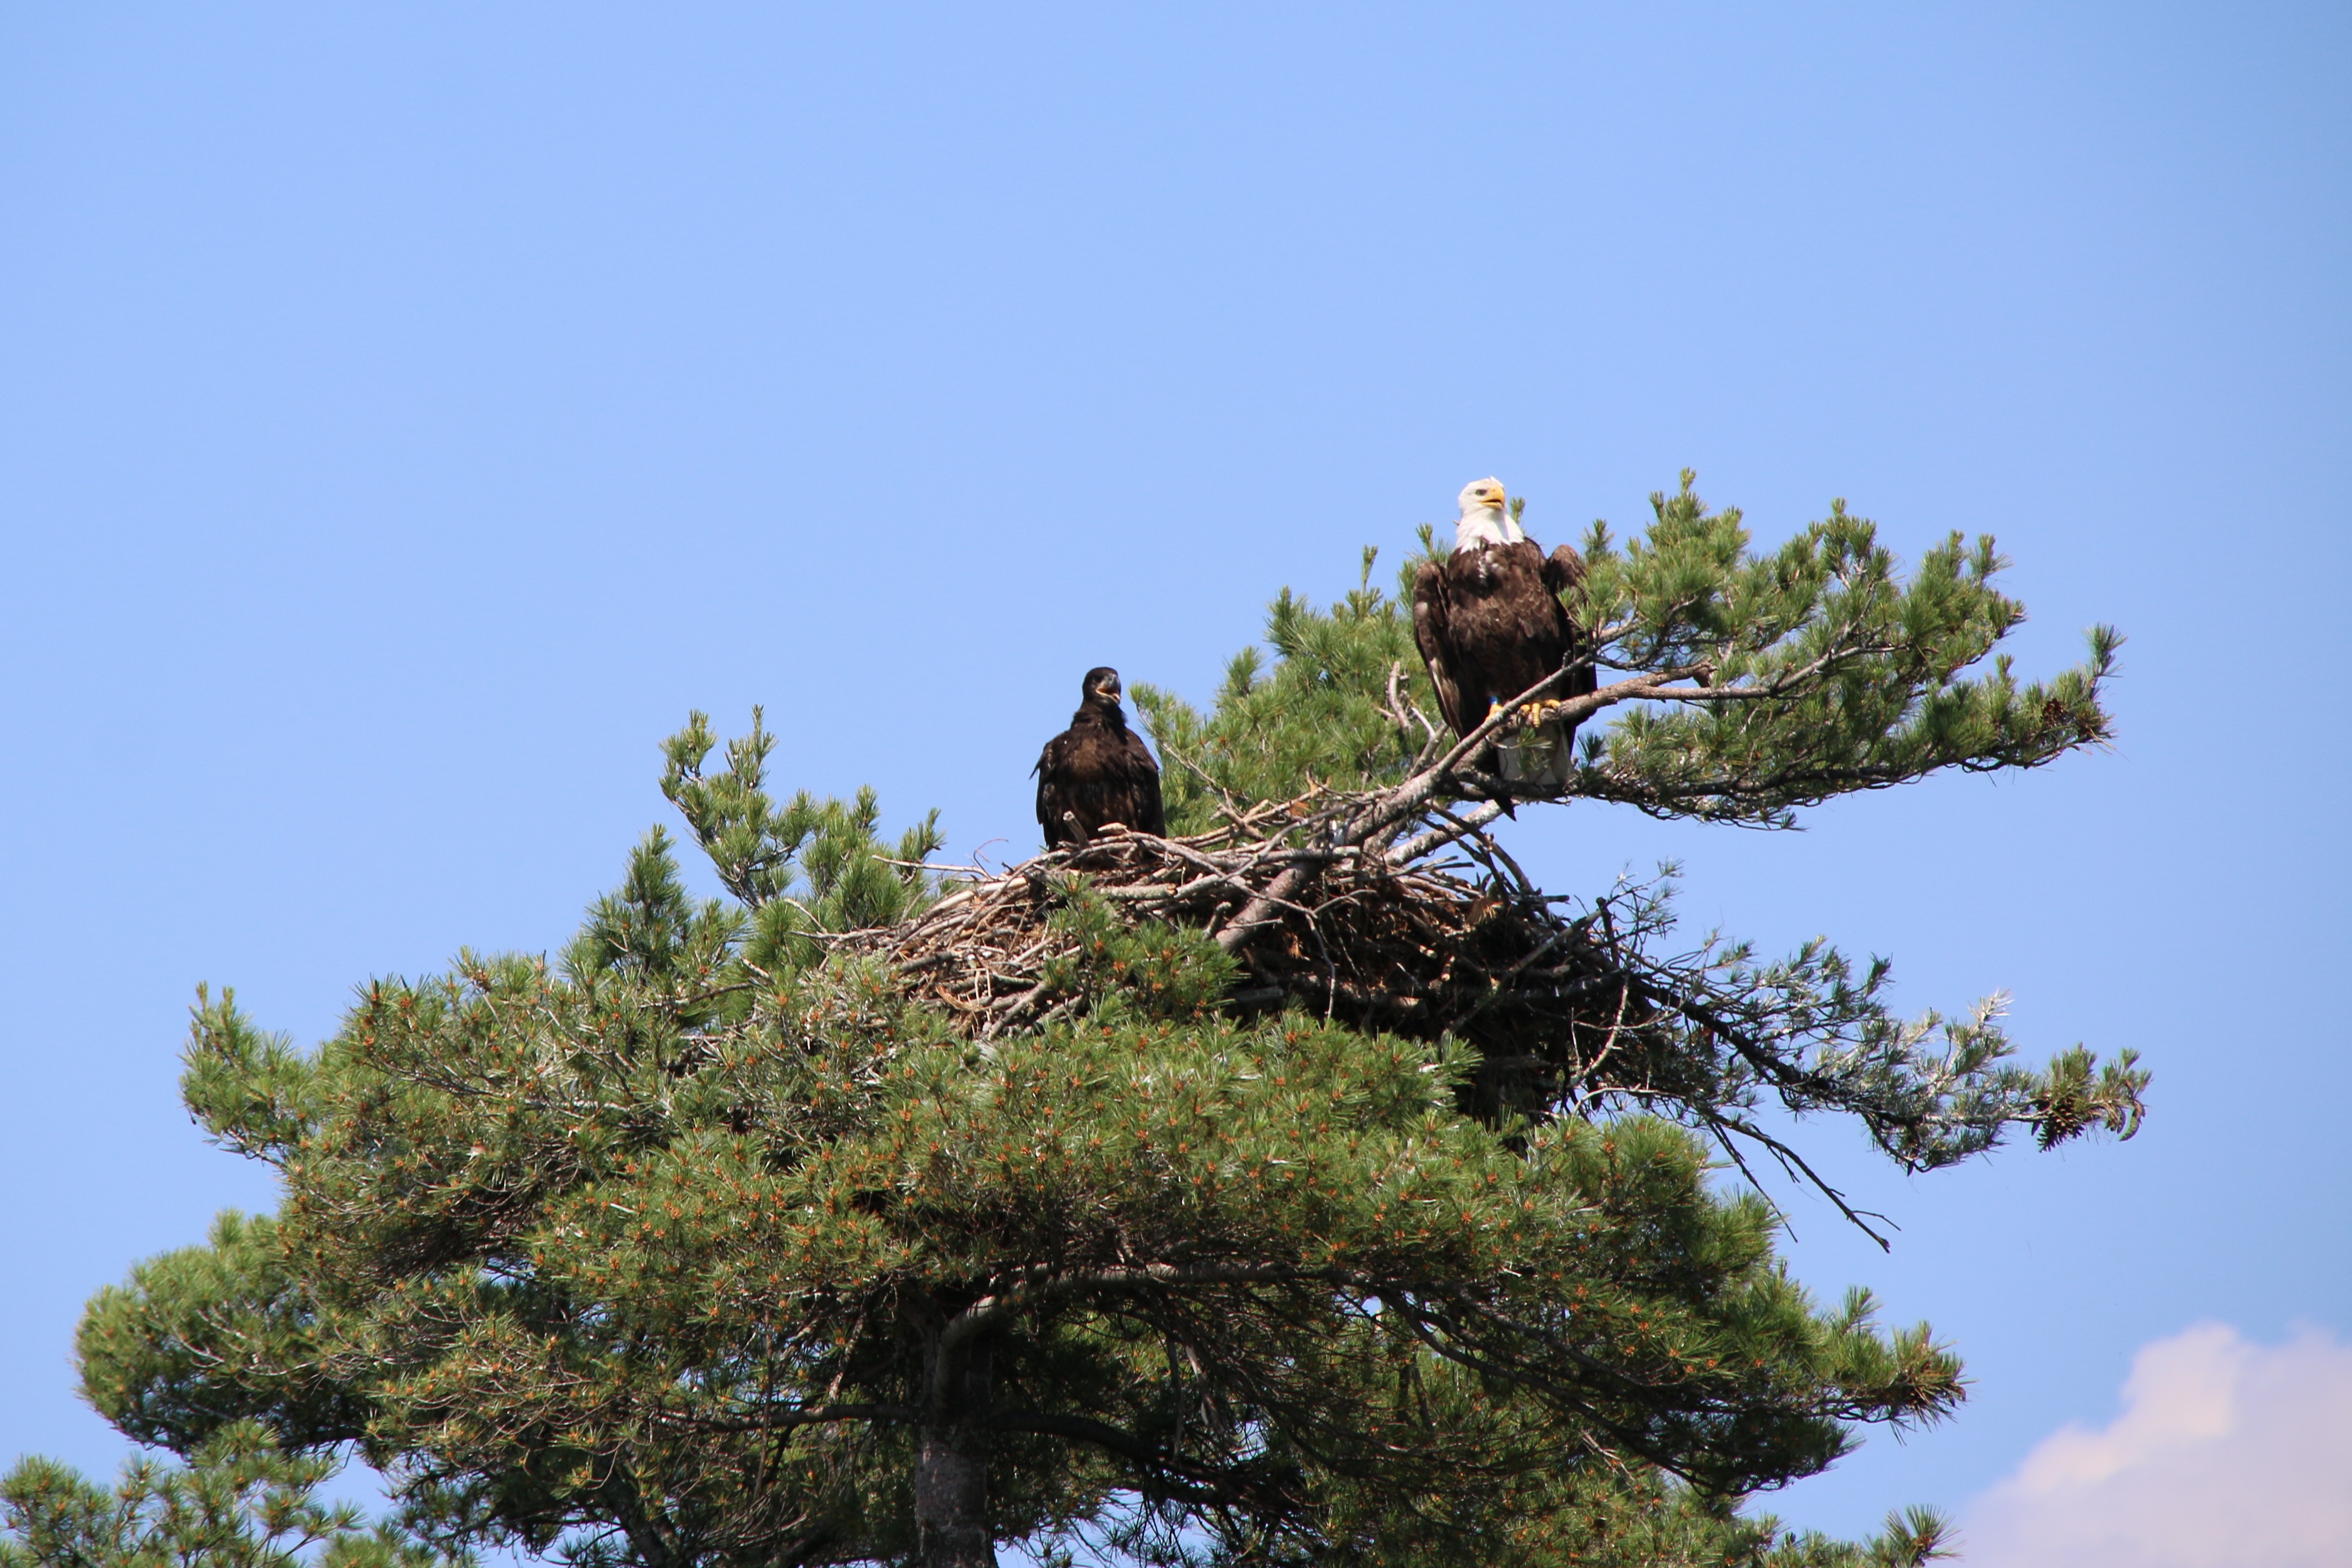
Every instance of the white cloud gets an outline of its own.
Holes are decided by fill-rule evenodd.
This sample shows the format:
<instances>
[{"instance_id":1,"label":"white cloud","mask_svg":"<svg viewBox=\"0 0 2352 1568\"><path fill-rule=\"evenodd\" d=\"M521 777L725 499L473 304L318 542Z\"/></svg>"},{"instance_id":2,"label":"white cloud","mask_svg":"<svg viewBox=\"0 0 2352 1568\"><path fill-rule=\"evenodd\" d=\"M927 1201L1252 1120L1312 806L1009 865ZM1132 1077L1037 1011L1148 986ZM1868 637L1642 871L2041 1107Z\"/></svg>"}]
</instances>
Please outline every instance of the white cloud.
<instances>
[{"instance_id":1,"label":"white cloud","mask_svg":"<svg viewBox=\"0 0 2352 1568\"><path fill-rule=\"evenodd\" d=\"M1961 1546L1970 1568L2352 1568L2352 1348L2313 1330L2274 1348L2251 1344L2228 1325L2206 1322L2142 1348L2124 1387L2124 1412L2099 1432L2070 1425L2039 1444L2011 1477L1976 1500L1964 1517Z\"/></svg>"}]
</instances>

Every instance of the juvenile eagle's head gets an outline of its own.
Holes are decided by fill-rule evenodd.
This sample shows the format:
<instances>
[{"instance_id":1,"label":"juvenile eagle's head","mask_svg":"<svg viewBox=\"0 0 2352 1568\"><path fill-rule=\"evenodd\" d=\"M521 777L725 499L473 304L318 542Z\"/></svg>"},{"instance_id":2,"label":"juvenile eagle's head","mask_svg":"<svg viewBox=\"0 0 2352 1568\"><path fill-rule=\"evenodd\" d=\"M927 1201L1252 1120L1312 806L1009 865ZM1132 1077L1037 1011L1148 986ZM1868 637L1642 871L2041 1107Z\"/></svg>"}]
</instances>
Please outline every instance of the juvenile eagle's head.
<instances>
[{"instance_id":1,"label":"juvenile eagle's head","mask_svg":"<svg viewBox=\"0 0 2352 1568\"><path fill-rule=\"evenodd\" d=\"M1527 537L1507 513L1507 492L1499 479L1489 477L1465 485L1457 499L1460 514L1455 526L1455 551L1474 549L1481 545L1516 542Z\"/></svg>"},{"instance_id":2,"label":"juvenile eagle's head","mask_svg":"<svg viewBox=\"0 0 2352 1568\"><path fill-rule=\"evenodd\" d=\"M1122 696L1122 689L1118 670L1109 667L1097 667L1087 673L1083 681L1082 700L1099 698L1117 707Z\"/></svg>"}]
</instances>

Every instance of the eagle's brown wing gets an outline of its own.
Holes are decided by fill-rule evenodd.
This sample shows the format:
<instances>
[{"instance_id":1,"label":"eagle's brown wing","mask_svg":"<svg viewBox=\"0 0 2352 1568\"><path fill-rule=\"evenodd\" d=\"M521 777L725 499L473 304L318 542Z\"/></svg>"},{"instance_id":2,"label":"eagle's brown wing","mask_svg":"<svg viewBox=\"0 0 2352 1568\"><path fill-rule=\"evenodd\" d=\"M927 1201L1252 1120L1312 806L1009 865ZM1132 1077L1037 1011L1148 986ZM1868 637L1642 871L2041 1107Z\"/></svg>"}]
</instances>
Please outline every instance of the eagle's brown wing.
<instances>
[{"instance_id":1,"label":"eagle's brown wing","mask_svg":"<svg viewBox=\"0 0 2352 1568\"><path fill-rule=\"evenodd\" d=\"M1446 577L1445 559L1424 563L1416 572L1412 595L1414 637L1435 690L1444 721L1458 735L1474 726L1464 723L1460 686L1454 668L1450 632L1450 597Z\"/></svg>"},{"instance_id":2,"label":"eagle's brown wing","mask_svg":"<svg viewBox=\"0 0 2352 1568\"><path fill-rule=\"evenodd\" d=\"M1123 761L1127 787L1122 814L1108 819L1120 821L1137 831L1165 837L1166 831L1159 766L1141 735L1130 729L1126 731Z\"/></svg>"},{"instance_id":3,"label":"eagle's brown wing","mask_svg":"<svg viewBox=\"0 0 2352 1568\"><path fill-rule=\"evenodd\" d=\"M1581 587L1586 573L1586 564L1580 553L1570 545L1563 544L1557 547L1543 563L1542 571L1546 587L1557 595Z\"/></svg>"},{"instance_id":4,"label":"eagle's brown wing","mask_svg":"<svg viewBox=\"0 0 2352 1568\"><path fill-rule=\"evenodd\" d=\"M1067 756L1073 734L1067 731L1047 742L1033 772L1038 779L1035 801L1035 814L1044 834L1045 847L1050 849L1071 840L1072 828L1064 821L1065 813L1072 809L1066 789Z\"/></svg>"},{"instance_id":5,"label":"eagle's brown wing","mask_svg":"<svg viewBox=\"0 0 2352 1568\"><path fill-rule=\"evenodd\" d=\"M1591 661L1592 651L1590 629L1585 623L1581 591L1587 569L1585 560L1571 545L1563 544L1556 548L1543 564L1544 584L1555 596L1567 595L1572 607L1564 607L1563 614L1569 635L1567 658L1581 666L1569 677L1559 695L1564 699L1591 695L1597 688L1597 672Z\"/></svg>"}]
</instances>

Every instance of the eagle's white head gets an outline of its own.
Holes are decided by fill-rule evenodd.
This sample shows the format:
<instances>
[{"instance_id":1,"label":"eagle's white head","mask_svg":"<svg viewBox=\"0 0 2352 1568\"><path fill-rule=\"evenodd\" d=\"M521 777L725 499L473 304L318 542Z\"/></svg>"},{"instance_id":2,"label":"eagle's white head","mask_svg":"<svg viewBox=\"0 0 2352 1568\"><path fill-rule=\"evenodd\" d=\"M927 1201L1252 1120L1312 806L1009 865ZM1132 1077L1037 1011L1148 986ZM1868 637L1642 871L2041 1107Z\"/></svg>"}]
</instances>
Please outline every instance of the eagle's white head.
<instances>
[{"instance_id":1,"label":"eagle's white head","mask_svg":"<svg viewBox=\"0 0 2352 1568\"><path fill-rule=\"evenodd\" d=\"M1507 514L1507 494L1500 480L1490 477L1465 485L1457 499L1460 514L1455 526L1454 551L1460 552L1488 544L1502 544L1523 541L1528 536Z\"/></svg>"}]
</instances>

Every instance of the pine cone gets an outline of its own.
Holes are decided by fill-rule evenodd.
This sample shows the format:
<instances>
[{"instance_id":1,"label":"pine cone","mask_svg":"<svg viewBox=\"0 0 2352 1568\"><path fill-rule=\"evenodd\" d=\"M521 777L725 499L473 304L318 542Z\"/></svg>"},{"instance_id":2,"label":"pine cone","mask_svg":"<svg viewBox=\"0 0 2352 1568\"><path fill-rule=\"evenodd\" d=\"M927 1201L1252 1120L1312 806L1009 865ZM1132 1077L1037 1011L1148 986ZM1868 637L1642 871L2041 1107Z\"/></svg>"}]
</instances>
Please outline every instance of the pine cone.
<instances>
[{"instance_id":1,"label":"pine cone","mask_svg":"<svg viewBox=\"0 0 2352 1568\"><path fill-rule=\"evenodd\" d=\"M2042 1103L2037 1119L2037 1142L2040 1148L2046 1150L2081 1132L2088 1122L2086 1109L2079 1096L2067 1092Z\"/></svg>"}]
</instances>

